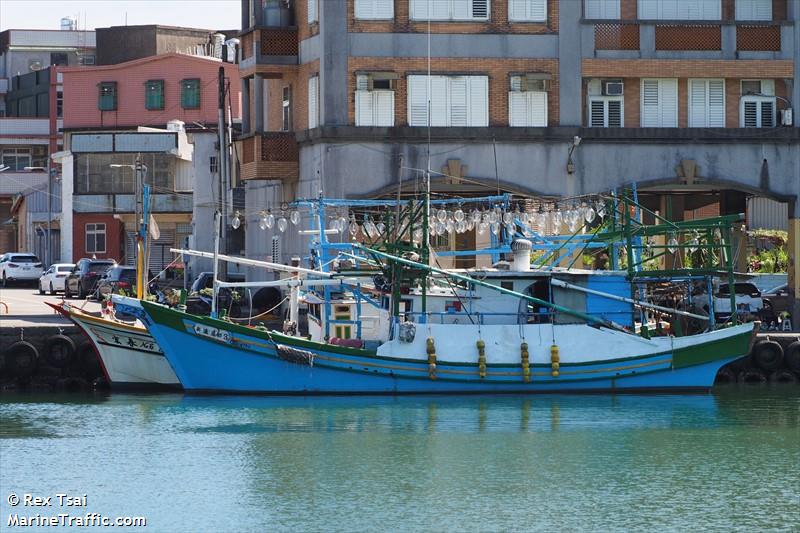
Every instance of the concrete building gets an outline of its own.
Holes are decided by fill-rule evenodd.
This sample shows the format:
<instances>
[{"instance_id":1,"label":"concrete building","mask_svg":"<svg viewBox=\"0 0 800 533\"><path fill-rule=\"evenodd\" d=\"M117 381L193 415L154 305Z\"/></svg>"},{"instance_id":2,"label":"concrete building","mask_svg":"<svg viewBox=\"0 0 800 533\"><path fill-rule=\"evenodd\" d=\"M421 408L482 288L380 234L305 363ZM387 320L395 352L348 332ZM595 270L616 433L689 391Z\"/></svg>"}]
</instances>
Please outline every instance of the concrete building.
<instances>
[{"instance_id":1,"label":"concrete building","mask_svg":"<svg viewBox=\"0 0 800 533\"><path fill-rule=\"evenodd\" d=\"M211 250L214 207L219 204L217 149L218 70L223 67L226 78L235 80L238 74L236 65L208 57L173 53L166 53L114 65L63 69L64 97L69 104L64 113L65 149L56 157L62 166L63 210L61 252L62 260L76 260L87 256L108 257L130 264L134 261L135 207L136 176L132 167L138 158L146 167L144 180L152 189L150 206L162 235L151 246L150 268L156 273L174 259L168 248L183 244L190 235L197 236L196 246ZM233 116L238 120L240 111L238 86L234 83L230 92Z\"/></svg>"},{"instance_id":2,"label":"concrete building","mask_svg":"<svg viewBox=\"0 0 800 533\"><path fill-rule=\"evenodd\" d=\"M677 220L714 203L719 213L745 212L748 197L766 197L787 204L793 257L790 286L800 295L800 201L800 128L792 112L800 98L800 2L781 0L444 0L242 0L241 65L244 133L240 143L242 177L247 181L247 211L254 226L259 210L295 197L384 195L402 183L412 188L425 168L451 175L433 180L435 189L458 191L465 187L459 178L529 194L560 197L601 192L636 183L644 203ZM282 250L281 260L303 251L304 245L295 235L261 235L252 231L247 234L247 254L261 258Z\"/></svg>"},{"instance_id":3,"label":"concrete building","mask_svg":"<svg viewBox=\"0 0 800 533\"><path fill-rule=\"evenodd\" d=\"M63 66L74 66L95 63L95 33L91 31L77 31L74 19L64 18L61 30L36 30L10 29L0 33L0 167L8 167L0 176L0 250L34 251L46 262L58 261L59 222L58 209L47 212L47 201L39 196L58 193L55 173L51 173L50 155L58 150L61 144L60 117L61 105L63 101L57 69ZM52 219L48 248L47 219ZM43 205L44 212L28 211L29 208L39 209ZM37 194L37 201L28 201L31 194ZM48 249L53 256L48 258Z\"/></svg>"},{"instance_id":4,"label":"concrete building","mask_svg":"<svg viewBox=\"0 0 800 533\"><path fill-rule=\"evenodd\" d=\"M175 53L220 57L233 63L233 49L229 59L227 48L224 43L226 36L234 36L239 30L227 30L217 31L202 29L156 25L138 25L134 26L114 26L106 28L97 28L97 65L110 65L162 54Z\"/></svg>"}]
</instances>

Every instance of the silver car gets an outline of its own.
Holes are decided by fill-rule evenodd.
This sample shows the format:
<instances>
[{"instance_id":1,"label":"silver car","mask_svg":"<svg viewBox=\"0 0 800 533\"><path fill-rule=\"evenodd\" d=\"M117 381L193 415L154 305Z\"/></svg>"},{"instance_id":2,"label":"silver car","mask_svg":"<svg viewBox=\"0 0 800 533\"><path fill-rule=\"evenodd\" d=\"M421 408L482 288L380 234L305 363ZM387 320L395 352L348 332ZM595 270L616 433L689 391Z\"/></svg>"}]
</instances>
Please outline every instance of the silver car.
<instances>
[{"instance_id":1,"label":"silver car","mask_svg":"<svg viewBox=\"0 0 800 533\"><path fill-rule=\"evenodd\" d=\"M65 287L65 282L67 275L71 272L75 265L68 263L60 263L49 266L51 267L43 273L39 280L39 294L44 294L47 290L52 296L58 291L64 291Z\"/></svg>"}]
</instances>

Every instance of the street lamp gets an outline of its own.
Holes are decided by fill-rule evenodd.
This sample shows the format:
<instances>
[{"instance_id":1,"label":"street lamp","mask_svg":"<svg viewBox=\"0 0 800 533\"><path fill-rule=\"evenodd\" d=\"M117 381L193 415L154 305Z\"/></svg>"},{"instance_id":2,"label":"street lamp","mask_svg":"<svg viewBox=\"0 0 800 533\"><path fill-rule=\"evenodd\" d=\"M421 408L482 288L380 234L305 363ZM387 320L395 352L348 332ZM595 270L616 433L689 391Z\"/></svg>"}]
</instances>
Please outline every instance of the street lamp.
<instances>
[{"instance_id":1,"label":"street lamp","mask_svg":"<svg viewBox=\"0 0 800 533\"><path fill-rule=\"evenodd\" d=\"M580 144L583 139L579 136L574 136L573 140L570 146L568 155L567 170L568 174L574 174L575 170L575 166L572 157L574 151Z\"/></svg>"}]
</instances>

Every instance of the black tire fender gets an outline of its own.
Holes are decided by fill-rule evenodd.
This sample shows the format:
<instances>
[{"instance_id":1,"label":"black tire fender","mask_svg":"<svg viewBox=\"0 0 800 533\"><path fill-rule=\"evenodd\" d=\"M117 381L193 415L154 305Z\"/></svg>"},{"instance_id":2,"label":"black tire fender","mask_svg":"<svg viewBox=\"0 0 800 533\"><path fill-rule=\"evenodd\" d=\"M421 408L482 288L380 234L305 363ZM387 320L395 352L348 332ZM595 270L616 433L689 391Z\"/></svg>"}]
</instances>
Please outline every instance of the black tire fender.
<instances>
[{"instance_id":1,"label":"black tire fender","mask_svg":"<svg viewBox=\"0 0 800 533\"><path fill-rule=\"evenodd\" d=\"M5 353L6 364L11 373L18 378L28 378L34 374L38 364L39 354L37 349L30 343L26 341L17 341L8 348Z\"/></svg>"},{"instance_id":2,"label":"black tire fender","mask_svg":"<svg viewBox=\"0 0 800 533\"><path fill-rule=\"evenodd\" d=\"M788 345L784 353L784 363L788 369L796 373L800 374L800 339Z\"/></svg>"},{"instance_id":3,"label":"black tire fender","mask_svg":"<svg viewBox=\"0 0 800 533\"><path fill-rule=\"evenodd\" d=\"M752 360L758 367L768 372L774 371L778 369L782 366L784 357L783 349L779 343L768 339L757 342L753 347L752 352Z\"/></svg>"},{"instance_id":4,"label":"black tire fender","mask_svg":"<svg viewBox=\"0 0 800 533\"><path fill-rule=\"evenodd\" d=\"M68 366L74 361L75 357L76 347L74 341L70 338L62 334L58 334L48 338L45 343L44 357L49 364L56 368L64 368Z\"/></svg>"}]
</instances>

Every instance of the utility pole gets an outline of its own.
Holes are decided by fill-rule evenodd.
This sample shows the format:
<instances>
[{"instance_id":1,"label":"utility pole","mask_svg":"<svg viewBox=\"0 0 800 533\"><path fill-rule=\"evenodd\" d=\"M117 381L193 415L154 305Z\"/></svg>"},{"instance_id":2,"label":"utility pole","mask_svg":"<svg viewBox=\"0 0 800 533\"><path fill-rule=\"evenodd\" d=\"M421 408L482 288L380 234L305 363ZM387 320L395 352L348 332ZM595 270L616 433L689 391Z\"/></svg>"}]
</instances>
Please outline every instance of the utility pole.
<instances>
[{"instance_id":1,"label":"utility pole","mask_svg":"<svg viewBox=\"0 0 800 533\"><path fill-rule=\"evenodd\" d=\"M219 210L221 215L220 226L220 234L221 248L223 253L227 253L227 198L227 181L228 165L226 136L225 113L225 74L224 67L220 66L218 73L218 117L219 171ZM221 279L226 281L227 265L224 269L220 269Z\"/></svg>"}]
</instances>

